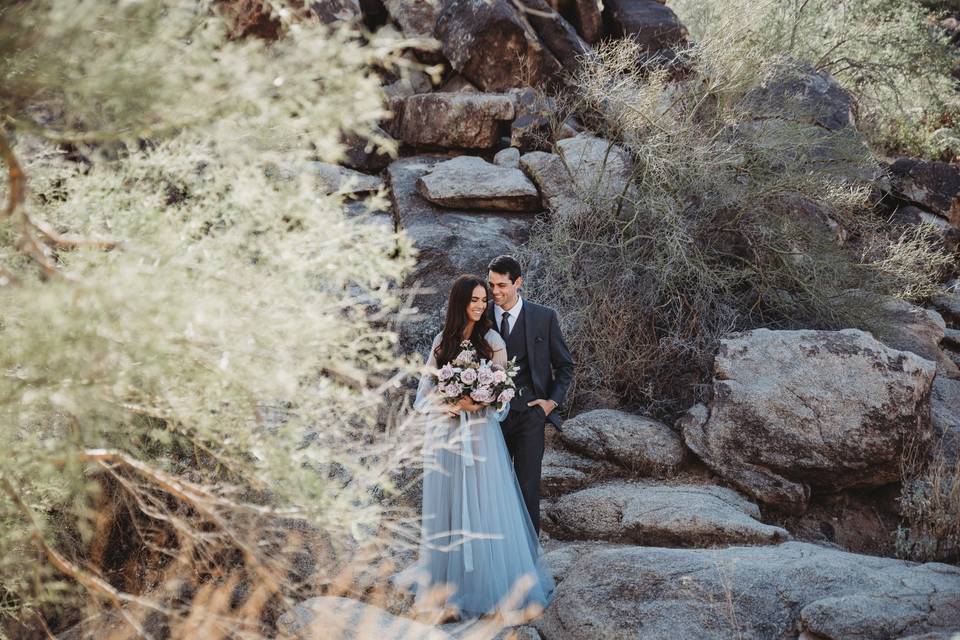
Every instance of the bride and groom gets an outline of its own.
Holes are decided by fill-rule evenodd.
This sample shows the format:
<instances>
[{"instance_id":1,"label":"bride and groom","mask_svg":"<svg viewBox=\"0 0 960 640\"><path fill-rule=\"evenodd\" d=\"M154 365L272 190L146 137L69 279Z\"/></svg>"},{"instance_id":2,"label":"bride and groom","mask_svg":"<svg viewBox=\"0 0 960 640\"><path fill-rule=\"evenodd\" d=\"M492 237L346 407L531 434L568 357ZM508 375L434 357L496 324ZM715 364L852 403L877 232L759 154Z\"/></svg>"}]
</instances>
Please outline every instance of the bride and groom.
<instances>
[{"instance_id":1,"label":"bride and groom","mask_svg":"<svg viewBox=\"0 0 960 640\"><path fill-rule=\"evenodd\" d=\"M507 610L535 611L549 603L555 585L541 558L539 542L539 488L546 421L560 427L558 411L572 380L574 363L562 336L556 311L521 298L521 265L511 256L499 256L490 262L486 282L476 276L462 275L452 284L443 330L434 340L428 355L428 369L433 372L455 360L467 339L480 358L504 367L511 360L516 361L515 396L499 410L463 397L454 405L444 402L431 375L422 376L413 408L425 415L421 545L418 563L417 608L440 611L441 615L475 617Z\"/></svg>"}]
</instances>

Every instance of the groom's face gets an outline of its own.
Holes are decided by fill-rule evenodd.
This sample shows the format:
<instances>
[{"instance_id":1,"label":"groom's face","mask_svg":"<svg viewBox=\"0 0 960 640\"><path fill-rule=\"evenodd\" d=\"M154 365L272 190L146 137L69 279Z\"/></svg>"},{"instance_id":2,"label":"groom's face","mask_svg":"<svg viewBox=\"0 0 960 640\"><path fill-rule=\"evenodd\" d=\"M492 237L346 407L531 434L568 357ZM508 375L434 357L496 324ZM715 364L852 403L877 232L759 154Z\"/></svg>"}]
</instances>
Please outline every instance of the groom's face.
<instances>
[{"instance_id":1,"label":"groom's face","mask_svg":"<svg viewBox=\"0 0 960 640\"><path fill-rule=\"evenodd\" d=\"M511 282L509 275L497 273L493 271L488 271L488 282L491 290L494 303L504 309L509 309L517 302L523 278L519 276L515 282Z\"/></svg>"}]
</instances>

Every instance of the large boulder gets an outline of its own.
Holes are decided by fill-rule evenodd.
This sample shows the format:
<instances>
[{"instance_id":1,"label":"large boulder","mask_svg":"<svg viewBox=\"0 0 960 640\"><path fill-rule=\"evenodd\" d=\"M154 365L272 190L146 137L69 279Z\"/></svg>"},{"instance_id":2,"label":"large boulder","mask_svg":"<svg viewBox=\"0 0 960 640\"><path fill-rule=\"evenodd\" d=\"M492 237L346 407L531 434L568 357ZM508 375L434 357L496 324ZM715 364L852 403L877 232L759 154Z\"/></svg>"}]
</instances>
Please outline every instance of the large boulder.
<instances>
[{"instance_id":1,"label":"large boulder","mask_svg":"<svg viewBox=\"0 0 960 640\"><path fill-rule=\"evenodd\" d=\"M874 315L882 326L875 336L885 344L896 349L913 352L928 360L936 361L940 353L940 343L944 337L946 325L942 316L934 310L922 308L900 299L892 297L884 297L881 301L880 307Z\"/></svg>"},{"instance_id":2,"label":"large boulder","mask_svg":"<svg viewBox=\"0 0 960 640\"><path fill-rule=\"evenodd\" d=\"M594 552L607 549L627 548L628 545L598 541L566 541L550 540L544 550L543 560L557 584L563 581L568 573L581 558Z\"/></svg>"},{"instance_id":3,"label":"large boulder","mask_svg":"<svg viewBox=\"0 0 960 640\"><path fill-rule=\"evenodd\" d=\"M514 102L511 96L469 92L445 93L437 92L410 96L405 98L391 100L390 106L395 115L390 125L391 133L398 139L413 146L435 146L447 148L491 148L498 143L502 124L514 118Z\"/></svg>"},{"instance_id":4,"label":"large boulder","mask_svg":"<svg viewBox=\"0 0 960 640\"><path fill-rule=\"evenodd\" d=\"M522 10L523 16L536 32L541 41L559 62L566 73L572 72L578 64L578 59L588 54L591 50L589 46L579 35L574 27L553 8L553 3L546 0L519 0Z\"/></svg>"},{"instance_id":5,"label":"large boulder","mask_svg":"<svg viewBox=\"0 0 960 640\"><path fill-rule=\"evenodd\" d=\"M870 183L881 174L880 168L873 156L865 139L856 129L854 115L855 99L831 75L792 61L773 66L742 99L741 106L747 117L734 128L740 138L762 149L770 149L782 162L812 168L855 183Z\"/></svg>"},{"instance_id":6,"label":"large boulder","mask_svg":"<svg viewBox=\"0 0 960 640\"><path fill-rule=\"evenodd\" d=\"M349 598L325 596L315 597L300 603L277 619L278 637L287 640L362 640L375 637L389 638L393 640L451 640L451 636L443 631L432 626L407 618L395 616L382 609Z\"/></svg>"},{"instance_id":7,"label":"large boulder","mask_svg":"<svg viewBox=\"0 0 960 640\"><path fill-rule=\"evenodd\" d=\"M635 473L660 476L675 473L685 462L687 453L680 436L665 424L650 418L610 409L598 409L580 414L566 421L560 436L565 445L576 451L593 458L612 461Z\"/></svg>"},{"instance_id":8,"label":"large boulder","mask_svg":"<svg viewBox=\"0 0 960 640\"><path fill-rule=\"evenodd\" d=\"M511 123L510 142L511 146L521 151L546 150L552 145L552 123L556 109L555 100L537 93L531 88L512 90L516 105L516 119Z\"/></svg>"},{"instance_id":9,"label":"large boulder","mask_svg":"<svg viewBox=\"0 0 960 640\"><path fill-rule=\"evenodd\" d=\"M585 42L593 44L597 42L603 34L602 3L598 0L552 0L552 4L556 5L560 12L574 27Z\"/></svg>"},{"instance_id":10,"label":"large boulder","mask_svg":"<svg viewBox=\"0 0 960 640\"><path fill-rule=\"evenodd\" d=\"M877 486L898 481L900 457L908 443L930 441L929 395L936 364L913 353L889 348L861 330L823 331L775 331L760 329L734 334L722 341L714 363L713 393L708 415L686 421L683 427L685 442L709 467L759 501L788 512L803 513L812 490L832 491L855 487Z\"/></svg>"},{"instance_id":11,"label":"large boulder","mask_svg":"<svg viewBox=\"0 0 960 640\"><path fill-rule=\"evenodd\" d=\"M598 550L579 559L568 571L543 616L534 623L545 640L592 640L598 638L641 638L651 640L678 638L764 640L802 637L835 640L865 640L892 639L913 634L960 629L960 568L941 564L923 564L849 553L799 542L789 542L781 545L702 550L631 547Z\"/></svg>"},{"instance_id":12,"label":"large boulder","mask_svg":"<svg viewBox=\"0 0 960 640\"><path fill-rule=\"evenodd\" d=\"M608 16L612 34L618 37L632 37L649 51L671 48L686 41L687 30L672 10L657 0L604 0L604 9Z\"/></svg>"},{"instance_id":13,"label":"large boulder","mask_svg":"<svg viewBox=\"0 0 960 640\"><path fill-rule=\"evenodd\" d=\"M618 481L587 488L561 497L546 507L545 529L555 537L598 540L660 546L706 546L737 543L768 544L786 540L789 536L786 530L759 522L760 514L758 506L730 489L709 485L679 485L629 481Z\"/></svg>"},{"instance_id":14,"label":"large boulder","mask_svg":"<svg viewBox=\"0 0 960 640\"><path fill-rule=\"evenodd\" d=\"M434 35L442 42L443 53L457 72L482 90L495 92L529 84L540 86L551 83L558 78L562 70L562 65L555 56L540 40L533 28L519 13L515 5L508 0L459 0L455 2L447 2L437 18Z\"/></svg>"},{"instance_id":15,"label":"large boulder","mask_svg":"<svg viewBox=\"0 0 960 640\"><path fill-rule=\"evenodd\" d=\"M575 491L588 484L619 475L623 475L623 469L617 465L604 461L582 456L548 442L542 461L541 481L540 485L542 498L551 498Z\"/></svg>"},{"instance_id":16,"label":"large boulder","mask_svg":"<svg viewBox=\"0 0 960 640\"><path fill-rule=\"evenodd\" d=\"M754 119L785 119L815 125L829 131L839 131L855 126L854 111L856 102L852 95L830 75L807 66L788 63L774 66L760 82L743 97L742 104Z\"/></svg>"},{"instance_id":17,"label":"large boulder","mask_svg":"<svg viewBox=\"0 0 960 640\"><path fill-rule=\"evenodd\" d=\"M386 149L366 138L355 134L344 134L341 139L344 149L344 156L342 163L351 168L363 171L378 172L385 168L393 160ZM388 133L377 126L374 132L378 139L395 144Z\"/></svg>"},{"instance_id":18,"label":"large boulder","mask_svg":"<svg viewBox=\"0 0 960 640\"><path fill-rule=\"evenodd\" d=\"M451 160L439 163L428 173L417 180L417 188L424 198L443 207L456 208L535 212L541 210L540 196L535 186L520 169L494 165L478 157L460 156Z\"/></svg>"},{"instance_id":19,"label":"large boulder","mask_svg":"<svg viewBox=\"0 0 960 640\"><path fill-rule=\"evenodd\" d=\"M954 378L960 377L960 370L943 352L940 345L945 336L946 324L942 316L935 310L919 307L903 300L890 296L881 296L862 291L850 291L846 293L850 300L860 299L869 301L870 326L865 328L871 329L871 333L884 344L898 350L909 351L938 364L938 374Z\"/></svg>"},{"instance_id":20,"label":"large boulder","mask_svg":"<svg viewBox=\"0 0 960 640\"><path fill-rule=\"evenodd\" d=\"M949 163L908 158L897 159L889 168L894 193L951 222L954 227L960 228L960 168L953 164Z\"/></svg>"},{"instance_id":21,"label":"large boulder","mask_svg":"<svg viewBox=\"0 0 960 640\"><path fill-rule=\"evenodd\" d=\"M390 15L398 24L404 36L411 38L433 38L434 28L443 3L439 0L383 0L386 8Z\"/></svg>"},{"instance_id":22,"label":"large boulder","mask_svg":"<svg viewBox=\"0 0 960 640\"><path fill-rule=\"evenodd\" d=\"M931 421L933 429L932 453L943 457L948 469L953 468L960 460L960 380L951 379L938 375L933 382L931 392Z\"/></svg>"},{"instance_id":23,"label":"large boulder","mask_svg":"<svg viewBox=\"0 0 960 640\"><path fill-rule=\"evenodd\" d=\"M960 281L955 279L949 283L947 287L939 293L931 297L930 301L936 309L944 318L948 322L960 328Z\"/></svg>"},{"instance_id":24,"label":"large boulder","mask_svg":"<svg viewBox=\"0 0 960 640\"><path fill-rule=\"evenodd\" d=\"M960 330L957 329L945 328L944 338L942 343L944 347L956 351L960 351Z\"/></svg>"},{"instance_id":25,"label":"large boulder","mask_svg":"<svg viewBox=\"0 0 960 640\"><path fill-rule=\"evenodd\" d=\"M629 187L633 170L633 160L629 153L621 147L609 141L586 134L580 134L558 141L556 147L578 197L598 209L614 210L619 207L628 207L633 199Z\"/></svg>"},{"instance_id":26,"label":"large boulder","mask_svg":"<svg viewBox=\"0 0 960 640\"><path fill-rule=\"evenodd\" d=\"M589 204L581 199L568 169L559 155L538 151L521 155L520 167L534 182L540 191L544 205L553 218L560 220L574 220L589 216L591 211Z\"/></svg>"},{"instance_id":27,"label":"large boulder","mask_svg":"<svg viewBox=\"0 0 960 640\"><path fill-rule=\"evenodd\" d=\"M488 263L496 255L512 253L528 239L533 216L444 209L425 200L416 189L416 181L448 157L415 156L394 161L386 171L398 229L403 229L419 251L417 266L407 282L411 285L418 283L427 290L413 299L420 313L400 326L404 349L425 353L442 324L446 298L453 280L462 273L485 274Z\"/></svg>"}]
</instances>

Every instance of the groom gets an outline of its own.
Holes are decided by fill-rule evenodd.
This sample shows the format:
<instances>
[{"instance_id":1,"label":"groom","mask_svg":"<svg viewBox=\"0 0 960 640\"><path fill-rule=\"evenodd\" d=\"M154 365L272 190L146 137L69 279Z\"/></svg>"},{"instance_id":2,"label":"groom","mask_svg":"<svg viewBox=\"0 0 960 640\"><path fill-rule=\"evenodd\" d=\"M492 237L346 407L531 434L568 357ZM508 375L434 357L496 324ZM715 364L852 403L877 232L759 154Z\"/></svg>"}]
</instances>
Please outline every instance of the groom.
<instances>
[{"instance_id":1,"label":"groom","mask_svg":"<svg viewBox=\"0 0 960 640\"><path fill-rule=\"evenodd\" d=\"M546 420L559 429L562 420L556 411L562 404L573 378L574 362L563 338L555 310L522 299L519 293L523 280L519 263L512 256L498 256L491 261L488 268L488 280L493 299L487 311L507 345L507 358L515 358L519 374L514 378L518 394L511 403L509 412L501 427L527 509L535 529L539 535L539 492Z\"/></svg>"}]
</instances>

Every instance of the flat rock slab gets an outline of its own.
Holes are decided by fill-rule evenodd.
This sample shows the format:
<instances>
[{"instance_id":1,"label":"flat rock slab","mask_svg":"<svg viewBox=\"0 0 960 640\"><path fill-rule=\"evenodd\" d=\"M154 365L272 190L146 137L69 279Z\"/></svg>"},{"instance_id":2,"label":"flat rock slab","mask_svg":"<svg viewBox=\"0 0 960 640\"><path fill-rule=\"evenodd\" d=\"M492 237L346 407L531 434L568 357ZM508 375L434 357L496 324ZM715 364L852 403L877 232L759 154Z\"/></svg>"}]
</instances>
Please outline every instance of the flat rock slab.
<instances>
[{"instance_id":1,"label":"flat rock slab","mask_svg":"<svg viewBox=\"0 0 960 640\"><path fill-rule=\"evenodd\" d=\"M423 197L435 204L448 208L535 212L541 210L539 193L533 183L519 169L494 165L474 156L461 156L436 165L416 182L417 189Z\"/></svg>"},{"instance_id":2,"label":"flat rock slab","mask_svg":"<svg viewBox=\"0 0 960 640\"><path fill-rule=\"evenodd\" d=\"M795 638L804 632L830 640L891 639L916 634L960 629L960 568L934 563L920 565L905 561L854 554L799 542L789 542L781 545L703 550L633 547L599 550L580 558L569 570L544 615L534 623L545 640L593 640L599 638L634 638L648 640L673 640L677 638L761 640Z\"/></svg>"},{"instance_id":3,"label":"flat rock slab","mask_svg":"<svg viewBox=\"0 0 960 640\"><path fill-rule=\"evenodd\" d=\"M401 325L402 347L407 350L425 353L442 324L449 288L456 277L463 273L485 274L490 260L497 255L512 253L528 239L533 217L528 214L507 214L445 209L426 201L416 189L416 181L448 157L415 156L395 161L387 170L398 230L403 230L419 251L417 266L406 283L411 286L417 283L428 290L413 299L419 313Z\"/></svg>"},{"instance_id":4,"label":"flat rock slab","mask_svg":"<svg viewBox=\"0 0 960 640\"><path fill-rule=\"evenodd\" d=\"M356 195L378 191L385 186L383 180L377 176L368 175L342 166L320 162L312 162L309 167L316 174L318 186L322 193L327 194L339 193L346 195Z\"/></svg>"},{"instance_id":5,"label":"flat rock slab","mask_svg":"<svg viewBox=\"0 0 960 640\"><path fill-rule=\"evenodd\" d=\"M687 457L687 451L679 435L666 425L653 419L610 409L598 409L580 414L566 421L560 436L565 445L576 451L593 458L614 462L635 473L658 476L669 475L680 469Z\"/></svg>"},{"instance_id":6,"label":"flat rock slab","mask_svg":"<svg viewBox=\"0 0 960 640\"><path fill-rule=\"evenodd\" d=\"M759 522L760 513L758 506L731 489L710 485L672 485L649 482L618 481L589 488L561 497L546 508L551 535L562 538L587 539L660 546L710 546L724 544L773 544L790 538L786 530Z\"/></svg>"},{"instance_id":7,"label":"flat rock slab","mask_svg":"<svg viewBox=\"0 0 960 640\"><path fill-rule=\"evenodd\" d=\"M415 95L391 100L390 107L394 114L389 130L395 138L413 146L434 146L448 148L470 148L485 149L495 146L499 142L501 123L514 119L515 109L514 101L509 95L469 92L438 92Z\"/></svg>"},{"instance_id":8,"label":"flat rock slab","mask_svg":"<svg viewBox=\"0 0 960 640\"><path fill-rule=\"evenodd\" d=\"M382 609L349 598L324 596L312 598L297 605L277 619L278 637L291 640L363 640L374 637L401 640L451 640L451 636L440 629L406 618L393 615Z\"/></svg>"},{"instance_id":9,"label":"flat rock slab","mask_svg":"<svg viewBox=\"0 0 960 640\"><path fill-rule=\"evenodd\" d=\"M853 329L838 331L775 331L759 329L733 334L722 340L714 365L713 393L708 415L686 419L683 428L685 444L712 469L756 500L791 513L804 512L812 489L831 491L883 485L900 480L899 463L907 441L929 441L931 436L929 395L936 364L911 352L895 350L880 343L868 333Z\"/></svg>"},{"instance_id":10,"label":"flat rock slab","mask_svg":"<svg viewBox=\"0 0 960 640\"><path fill-rule=\"evenodd\" d=\"M564 541L552 539L548 542L548 546L544 548L543 560L557 584L563 581L568 573L581 558L596 551L623 548L629 548L630 545L625 545L600 541Z\"/></svg>"}]
</instances>

